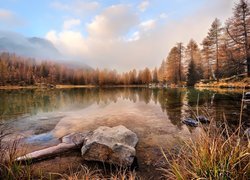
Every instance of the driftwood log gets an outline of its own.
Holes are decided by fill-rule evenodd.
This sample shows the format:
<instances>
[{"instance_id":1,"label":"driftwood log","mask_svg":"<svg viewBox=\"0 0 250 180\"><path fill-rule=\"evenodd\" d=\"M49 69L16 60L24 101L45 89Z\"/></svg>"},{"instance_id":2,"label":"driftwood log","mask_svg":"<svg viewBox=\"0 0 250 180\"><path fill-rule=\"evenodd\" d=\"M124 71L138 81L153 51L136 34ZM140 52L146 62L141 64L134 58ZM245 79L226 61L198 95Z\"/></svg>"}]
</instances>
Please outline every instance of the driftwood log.
<instances>
[{"instance_id":1,"label":"driftwood log","mask_svg":"<svg viewBox=\"0 0 250 180\"><path fill-rule=\"evenodd\" d=\"M81 148L85 138L88 133L88 132L86 133L72 133L63 137L61 143L55 146L50 147L40 150L35 151L27 154L23 156L16 158L16 161L21 162L31 162L38 161L50 158L62 153L64 153L70 150L79 149Z\"/></svg>"}]
</instances>

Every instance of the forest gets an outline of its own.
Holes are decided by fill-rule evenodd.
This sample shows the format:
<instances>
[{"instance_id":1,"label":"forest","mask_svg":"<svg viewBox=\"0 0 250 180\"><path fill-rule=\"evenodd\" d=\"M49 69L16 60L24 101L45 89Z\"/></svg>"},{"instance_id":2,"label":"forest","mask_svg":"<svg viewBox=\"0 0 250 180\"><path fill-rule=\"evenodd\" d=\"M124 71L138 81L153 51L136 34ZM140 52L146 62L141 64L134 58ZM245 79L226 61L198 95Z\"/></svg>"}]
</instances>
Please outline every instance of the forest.
<instances>
[{"instance_id":1,"label":"forest","mask_svg":"<svg viewBox=\"0 0 250 180\"><path fill-rule=\"evenodd\" d=\"M243 75L250 77L250 7L247 1L243 0L235 5L232 16L224 24L217 18L213 21L207 35L200 44L191 39L186 46L181 42L176 43L172 48L166 58L162 62L159 68L151 70L147 68L138 71L134 69L128 72L119 73L115 70L83 68L72 68L67 65L53 61L45 60L36 60L32 58L23 57L3 51L0 55L0 85L19 85L23 86L28 85L34 85L43 83L48 84L91 85L136 85L154 83L182 85L193 86L197 82L201 80L218 81L222 78L230 77L234 75Z\"/></svg>"}]
</instances>

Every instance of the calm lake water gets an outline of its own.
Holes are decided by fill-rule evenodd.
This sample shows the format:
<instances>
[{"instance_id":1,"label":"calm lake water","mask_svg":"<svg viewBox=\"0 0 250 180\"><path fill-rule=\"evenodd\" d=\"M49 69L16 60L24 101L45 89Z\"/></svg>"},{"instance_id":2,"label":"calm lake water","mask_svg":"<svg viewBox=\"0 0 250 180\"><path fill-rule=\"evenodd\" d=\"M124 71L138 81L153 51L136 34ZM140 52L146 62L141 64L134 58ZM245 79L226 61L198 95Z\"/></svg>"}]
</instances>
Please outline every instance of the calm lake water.
<instances>
[{"instance_id":1,"label":"calm lake water","mask_svg":"<svg viewBox=\"0 0 250 180\"><path fill-rule=\"evenodd\" d=\"M137 151L139 163L143 166L157 166L160 162L160 147L172 147L179 138L184 138L192 136L197 130L197 128L189 128L181 123L184 118L193 117L197 110L197 100L199 105L198 113L206 115L207 112L218 122L222 122L223 115L231 126L237 126L240 113L242 95L240 91L214 91L210 90L180 89L159 89L137 88L105 88L103 89L95 88L89 89L58 89L44 90L38 89L26 90L0 90L0 121L8 123L15 135L25 137L27 143L36 144L37 149L50 144L57 143L59 138L71 132L78 132L92 130L102 125L108 126L123 125L137 133L139 140ZM245 105L243 111L243 120L245 126L249 126L250 105Z\"/></svg>"}]
</instances>

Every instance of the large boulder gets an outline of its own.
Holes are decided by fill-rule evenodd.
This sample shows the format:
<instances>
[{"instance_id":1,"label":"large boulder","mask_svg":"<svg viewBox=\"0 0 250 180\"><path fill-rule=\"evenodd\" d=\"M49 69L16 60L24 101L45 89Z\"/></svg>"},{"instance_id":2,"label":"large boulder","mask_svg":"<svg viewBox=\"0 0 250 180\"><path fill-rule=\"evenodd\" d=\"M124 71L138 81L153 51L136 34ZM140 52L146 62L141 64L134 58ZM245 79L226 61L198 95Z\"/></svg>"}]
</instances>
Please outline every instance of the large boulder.
<instances>
[{"instance_id":1,"label":"large boulder","mask_svg":"<svg viewBox=\"0 0 250 180\"><path fill-rule=\"evenodd\" d=\"M121 125L112 128L104 126L102 126L90 133L85 137L85 142L81 150L84 159L90 161L99 161L103 162L117 165L122 166L131 166L133 162L136 155L135 147L138 142L138 139L136 134L125 127Z\"/></svg>"}]
</instances>

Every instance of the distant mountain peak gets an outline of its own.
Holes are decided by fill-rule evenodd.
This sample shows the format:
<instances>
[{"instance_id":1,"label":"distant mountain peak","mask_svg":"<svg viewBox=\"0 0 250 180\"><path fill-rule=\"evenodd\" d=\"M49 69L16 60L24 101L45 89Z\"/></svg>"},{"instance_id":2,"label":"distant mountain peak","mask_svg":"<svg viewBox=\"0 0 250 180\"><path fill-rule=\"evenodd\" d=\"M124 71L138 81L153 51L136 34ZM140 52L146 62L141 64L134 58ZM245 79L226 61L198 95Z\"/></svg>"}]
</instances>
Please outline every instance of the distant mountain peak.
<instances>
[{"instance_id":1,"label":"distant mountain peak","mask_svg":"<svg viewBox=\"0 0 250 180\"><path fill-rule=\"evenodd\" d=\"M72 60L72 58L69 63L66 59L70 59L62 55L52 42L46 39L38 37L30 37L26 38L20 34L14 32L2 31L0 29L0 52L7 52L14 53L18 55L35 58L43 60L50 60L66 64L70 64L74 67L74 63L77 67L88 68L92 69L82 61Z\"/></svg>"}]
</instances>

